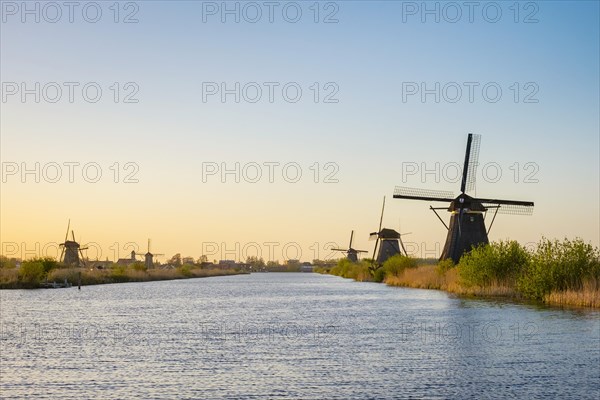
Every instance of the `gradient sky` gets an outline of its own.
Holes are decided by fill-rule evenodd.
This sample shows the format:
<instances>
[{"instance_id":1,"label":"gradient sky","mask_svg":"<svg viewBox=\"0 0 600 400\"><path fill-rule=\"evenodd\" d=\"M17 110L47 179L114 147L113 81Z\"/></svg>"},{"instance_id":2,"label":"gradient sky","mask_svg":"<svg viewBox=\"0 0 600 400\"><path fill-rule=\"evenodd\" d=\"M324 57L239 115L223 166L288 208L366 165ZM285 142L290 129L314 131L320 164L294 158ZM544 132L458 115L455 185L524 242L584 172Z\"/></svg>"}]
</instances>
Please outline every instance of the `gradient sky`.
<instances>
[{"instance_id":1,"label":"gradient sky","mask_svg":"<svg viewBox=\"0 0 600 400\"><path fill-rule=\"evenodd\" d=\"M223 2L167 1L136 1L138 23L114 23L111 2L101 2L102 16L97 23L85 22L78 7L72 24L65 13L56 24L12 13L14 2L3 2L0 47L2 92L1 115L1 153L4 174L10 166L73 162L100 164L103 175L98 183L87 183L76 168L75 182L70 183L63 165L63 177L57 184L21 174L4 176L0 198L2 252L14 256L30 256L45 245L62 241L69 217L78 240L95 243L101 259L127 256L129 242L137 243L143 251L150 236L154 252L198 257L210 247L209 259L234 258L257 254L250 243L258 243L264 259L298 258L292 243L298 243L303 261L333 256L323 249L331 242L344 246L354 228L356 248L373 251L367 234L377 229L382 198L387 196L384 226L413 233L405 237L416 256L439 255L446 231L424 202L391 199L395 184L457 192L460 186L441 176L416 174L403 180L402 171L410 163L431 168L462 163L467 132L482 134L480 163L501 166L502 176L496 183L478 173L478 196L535 201L534 216L499 216L490 234L490 240L511 238L527 244L542 238L580 237L596 246L600 243L599 3L595 1L521 2L517 23L511 2L499 2L503 16L493 24L494 10L481 11L488 2L480 2L470 23L466 7L458 23L447 22L454 11L441 1L439 22L431 15L402 13L423 2L359 1L320 2L319 24L314 22L314 2L297 2L303 12L299 23L286 22L281 11L287 2L277 2L273 22L269 23L266 6L258 23L235 22L233 16L203 15L203 10ZM298 82L304 93L297 103L286 102L277 88L271 104L265 90L259 103L222 101L216 95L203 102L203 82L226 82L229 87L250 82ZM303 170L298 183L288 183L277 168L271 184L265 175L258 183L202 177L203 163L225 163L232 169L235 163L297 162ZM58 103L6 95L9 82L44 85L50 82L97 82L103 90L100 102L87 103L76 88L73 104L65 93ZM468 101L466 90L458 103L415 96L402 100L405 82L436 84L478 82L473 102ZM138 84L137 103L115 103L109 88L114 82ZM318 81L322 87L330 81L338 86L337 103L314 102L310 86ZM481 87L492 81L504 90L495 104L482 98ZM125 162L138 164L137 183L123 183ZM336 163L338 183L324 183L325 163ZM537 103L524 103L527 82L538 88ZM526 162L536 167L535 182L524 182ZM122 171L117 184L109 167L117 161ZM337 23L321 22L337 5ZM135 9L122 2L119 20ZM310 167L318 161L321 172L318 184ZM513 98L515 81L521 86L517 103ZM514 163L519 164L520 176L514 180ZM523 23L532 12L537 23Z\"/></svg>"}]
</instances>

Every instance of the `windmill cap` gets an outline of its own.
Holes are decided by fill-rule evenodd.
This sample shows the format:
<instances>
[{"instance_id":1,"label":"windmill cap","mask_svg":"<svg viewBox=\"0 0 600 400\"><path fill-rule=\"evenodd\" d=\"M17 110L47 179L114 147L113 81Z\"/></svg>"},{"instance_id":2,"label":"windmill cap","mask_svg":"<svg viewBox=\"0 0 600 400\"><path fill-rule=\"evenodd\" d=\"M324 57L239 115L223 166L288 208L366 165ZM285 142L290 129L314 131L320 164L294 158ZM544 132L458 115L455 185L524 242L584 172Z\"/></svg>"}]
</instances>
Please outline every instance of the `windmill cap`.
<instances>
[{"instance_id":1,"label":"windmill cap","mask_svg":"<svg viewBox=\"0 0 600 400\"><path fill-rule=\"evenodd\" d=\"M379 238L384 239L398 239L400 238L400 234L396 231L392 229L384 228L379 232Z\"/></svg>"},{"instance_id":2,"label":"windmill cap","mask_svg":"<svg viewBox=\"0 0 600 400\"><path fill-rule=\"evenodd\" d=\"M482 212L487 210L480 201L470 196L465 194L460 194L450 205L448 211L454 211L463 208L467 208L473 211L480 211Z\"/></svg>"}]
</instances>

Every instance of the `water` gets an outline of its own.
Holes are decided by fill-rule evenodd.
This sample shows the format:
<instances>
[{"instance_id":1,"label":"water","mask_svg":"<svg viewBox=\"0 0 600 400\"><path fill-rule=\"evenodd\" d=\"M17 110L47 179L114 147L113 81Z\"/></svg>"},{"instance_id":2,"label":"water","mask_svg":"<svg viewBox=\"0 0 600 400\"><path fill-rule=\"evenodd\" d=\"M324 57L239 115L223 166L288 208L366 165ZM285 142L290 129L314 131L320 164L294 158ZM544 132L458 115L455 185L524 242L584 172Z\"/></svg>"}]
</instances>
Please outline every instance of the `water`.
<instances>
[{"instance_id":1,"label":"water","mask_svg":"<svg viewBox=\"0 0 600 400\"><path fill-rule=\"evenodd\" d=\"M600 312L567 311L498 302L457 299L442 292L388 287L315 274L270 273L191 280L122 284L67 289L1 292L0 391L1 398L122 399L186 398L213 399L341 399L434 398L600 398Z\"/></svg>"}]
</instances>

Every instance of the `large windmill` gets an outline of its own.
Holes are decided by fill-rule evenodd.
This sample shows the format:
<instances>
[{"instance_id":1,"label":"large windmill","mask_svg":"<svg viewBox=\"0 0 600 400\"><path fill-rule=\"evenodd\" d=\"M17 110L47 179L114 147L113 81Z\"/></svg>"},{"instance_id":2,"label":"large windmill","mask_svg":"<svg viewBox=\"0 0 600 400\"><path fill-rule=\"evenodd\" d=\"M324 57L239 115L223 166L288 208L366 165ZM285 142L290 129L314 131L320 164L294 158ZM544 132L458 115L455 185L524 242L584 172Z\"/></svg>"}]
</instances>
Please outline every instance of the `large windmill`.
<instances>
[{"instance_id":1,"label":"large windmill","mask_svg":"<svg viewBox=\"0 0 600 400\"><path fill-rule=\"evenodd\" d=\"M63 248L62 249L60 261L66 265L71 266L79 267L80 266L85 266L84 258L82 251L87 249L87 247L80 247L80 245L75 239L74 231L71 229L72 240L67 240L70 228L70 220L69 220L64 242L59 245Z\"/></svg>"},{"instance_id":2,"label":"large windmill","mask_svg":"<svg viewBox=\"0 0 600 400\"><path fill-rule=\"evenodd\" d=\"M382 228L383 217L385 206L385 196L384 196L380 220L378 231L370 234L369 240L374 240L376 241L373 253L373 260L372 269L375 269L380 266L389 258L397 254L402 254L400 248L401 246L405 256L406 254L406 250L402 241L400 233L392 229Z\"/></svg>"},{"instance_id":3,"label":"large windmill","mask_svg":"<svg viewBox=\"0 0 600 400\"><path fill-rule=\"evenodd\" d=\"M460 194L456 198L452 192L401 187L396 187L393 198L445 202L450 203L449 207L430 207L446 228L448 232L445 244L440 259L451 258L456 264L464 252L470 251L473 246L489 243L488 234L498 213L522 215L532 215L534 202L524 201L506 200L472 197L466 193L472 193L475 189L476 172L478 161L480 142L480 135L468 134L467 144L460 190ZM446 225L437 212L440 209L447 209L451 214L450 225ZM487 230L484 221L488 210L494 210L494 214Z\"/></svg>"},{"instance_id":4,"label":"large windmill","mask_svg":"<svg viewBox=\"0 0 600 400\"><path fill-rule=\"evenodd\" d=\"M347 255L348 260L352 262L357 262L358 260L358 254L361 253L365 253L368 251L362 250L357 250L352 247L353 237L354 232L352 229L351 233L350 242L348 248L348 249L333 248L332 250L334 251L338 251L345 252Z\"/></svg>"}]
</instances>

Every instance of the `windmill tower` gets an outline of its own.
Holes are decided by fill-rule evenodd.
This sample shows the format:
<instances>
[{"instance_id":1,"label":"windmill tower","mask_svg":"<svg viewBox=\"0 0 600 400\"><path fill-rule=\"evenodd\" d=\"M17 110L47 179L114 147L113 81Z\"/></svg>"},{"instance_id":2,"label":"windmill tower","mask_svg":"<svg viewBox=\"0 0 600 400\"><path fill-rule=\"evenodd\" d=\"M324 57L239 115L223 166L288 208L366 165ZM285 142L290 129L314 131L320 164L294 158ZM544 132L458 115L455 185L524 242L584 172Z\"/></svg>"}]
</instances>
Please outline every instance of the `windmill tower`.
<instances>
[{"instance_id":1,"label":"windmill tower","mask_svg":"<svg viewBox=\"0 0 600 400\"><path fill-rule=\"evenodd\" d=\"M70 228L70 220L69 220L64 242L59 245L62 249L60 261L66 265L71 266L79 267L80 266L85 266L84 258L82 251L87 249L87 247L80 247L80 245L75 239L74 231L71 229L72 240L68 240L68 235Z\"/></svg>"},{"instance_id":2,"label":"windmill tower","mask_svg":"<svg viewBox=\"0 0 600 400\"><path fill-rule=\"evenodd\" d=\"M152 268L154 266L153 257L156 256L162 256L165 254L160 254L158 253L154 254L150 252L150 249L151 239L148 239L147 247L147 251L144 255L143 253L144 258L145 268L148 269ZM135 253L132 250L132 256L133 258ZM141 255L143 254L139 254L137 255Z\"/></svg>"},{"instance_id":3,"label":"windmill tower","mask_svg":"<svg viewBox=\"0 0 600 400\"><path fill-rule=\"evenodd\" d=\"M361 250L357 250L353 248L352 249L352 244L354 231L352 229L351 233L350 242L348 248L349 249L345 249L335 248L331 250L335 251L339 251L344 252L347 254L347 259L351 261L352 262L357 262L358 260L358 254L361 253L365 253L368 251Z\"/></svg>"},{"instance_id":4,"label":"windmill tower","mask_svg":"<svg viewBox=\"0 0 600 400\"><path fill-rule=\"evenodd\" d=\"M448 207L430 207L447 229L446 241L440 259L451 258L456 264L465 252L470 251L473 246L489 243L488 235L497 214L532 215L534 203L527 201L503 200L472 197L466 193L472 193L475 189L476 172L478 161L481 135L468 134L460 193L456 198L452 192L399 187L395 187L393 198L443 202L450 203ZM445 209L451 213L450 224L446 225L436 210ZM494 210L494 214L487 231L485 225L485 218L489 209Z\"/></svg>"},{"instance_id":5,"label":"windmill tower","mask_svg":"<svg viewBox=\"0 0 600 400\"><path fill-rule=\"evenodd\" d=\"M374 240L376 241L373 253L373 262L378 267L382 265L387 259L397 254L402 254L400 247L406 256L406 250L402 241L400 233L392 229L382 228L382 224L385 206L385 196L384 196L380 220L378 231L370 234L369 240ZM375 259L376 253L377 257Z\"/></svg>"}]
</instances>

